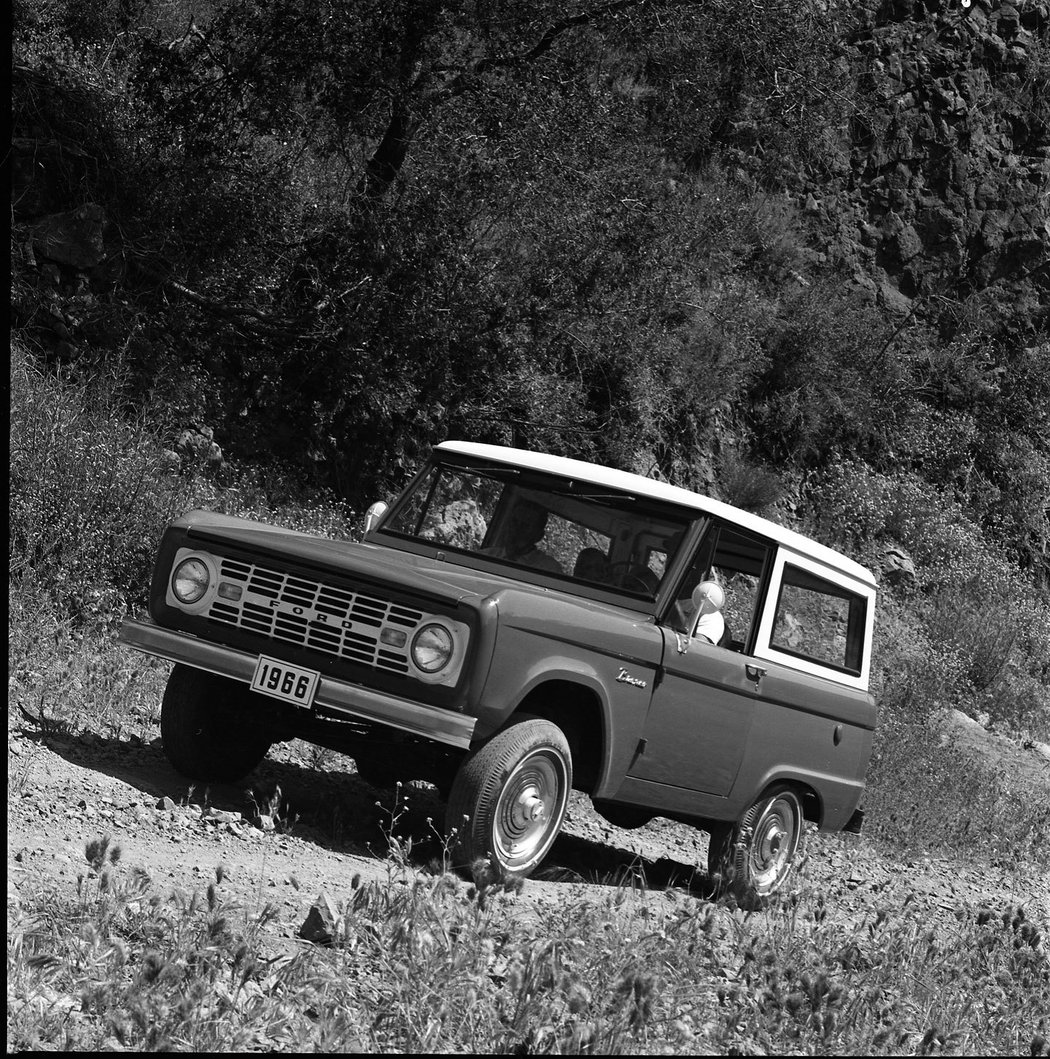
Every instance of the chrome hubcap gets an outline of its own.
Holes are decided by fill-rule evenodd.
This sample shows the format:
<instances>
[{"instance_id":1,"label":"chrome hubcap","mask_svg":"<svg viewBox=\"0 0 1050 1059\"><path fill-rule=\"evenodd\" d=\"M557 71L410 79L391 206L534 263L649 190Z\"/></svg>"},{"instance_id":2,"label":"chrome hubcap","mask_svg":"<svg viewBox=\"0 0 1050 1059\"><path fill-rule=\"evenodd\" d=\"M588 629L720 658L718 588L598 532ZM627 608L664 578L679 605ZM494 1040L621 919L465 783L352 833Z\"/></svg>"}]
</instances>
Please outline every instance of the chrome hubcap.
<instances>
[{"instance_id":1,"label":"chrome hubcap","mask_svg":"<svg viewBox=\"0 0 1050 1059\"><path fill-rule=\"evenodd\" d=\"M508 778L498 801L493 827L493 850L502 866L508 871L517 871L532 867L545 855L557 834L567 802L567 774L560 756L551 751L534 751L521 761Z\"/></svg>"},{"instance_id":2,"label":"chrome hubcap","mask_svg":"<svg viewBox=\"0 0 1050 1059\"><path fill-rule=\"evenodd\" d=\"M528 822L533 822L544 818L546 808L543 799L535 789L530 789L522 793L519 802L523 819Z\"/></svg>"},{"instance_id":3,"label":"chrome hubcap","mask_svg":"<svg viewBox=\"0 0 1050 1059\"><path fill-rule=\"evenodd\" d=\"M779 887L787 876L797 850L801 827L801 819L794 799L778 796L768 803L755 825L750 846L751 871L756 891L763 894L771 893Z\"/></svg>"}]
</instances>

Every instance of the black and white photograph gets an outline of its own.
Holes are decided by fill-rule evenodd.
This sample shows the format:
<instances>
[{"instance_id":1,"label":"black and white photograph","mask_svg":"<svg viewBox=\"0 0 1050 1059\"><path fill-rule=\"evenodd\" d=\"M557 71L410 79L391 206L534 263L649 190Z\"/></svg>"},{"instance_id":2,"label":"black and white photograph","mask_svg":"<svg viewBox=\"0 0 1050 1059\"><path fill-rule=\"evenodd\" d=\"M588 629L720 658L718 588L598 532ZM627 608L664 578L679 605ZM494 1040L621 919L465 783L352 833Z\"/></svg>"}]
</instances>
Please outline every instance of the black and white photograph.
<instances>
[{"instance_id":1,"label":"black and white photograph","mask_svg":"<svg viewBox=\"0 0 1050 1059\"><path fill-rule=\"evenodd\" d=\"M7 933L7 1047L10 1052L325 1052L486 1054L1050 1056L1050 0L11 0Z\"/></svg>"}]
</instances>

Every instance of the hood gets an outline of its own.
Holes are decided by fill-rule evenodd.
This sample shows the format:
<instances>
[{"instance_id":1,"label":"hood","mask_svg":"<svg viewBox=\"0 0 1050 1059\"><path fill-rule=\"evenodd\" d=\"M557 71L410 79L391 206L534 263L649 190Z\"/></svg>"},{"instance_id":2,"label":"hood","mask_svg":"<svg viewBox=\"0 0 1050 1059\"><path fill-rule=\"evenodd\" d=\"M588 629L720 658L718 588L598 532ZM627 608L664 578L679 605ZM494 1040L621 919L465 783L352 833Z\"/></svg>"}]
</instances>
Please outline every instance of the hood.
<instances>
[{"instance_id":1,"label":"hood","mask_svg":"<svg viewBox=\"0 0 1050 1059\"><path fill-rule=\"evenodd\" d=\"M277 554L295 559L307 566L325 569L352 577L356 581L381 585L393 584L413 596L457 602L480 599L512 586L520 590L530 591L529 587L516 580L456 566L416 554L365 543L335 541L246 519L204 511L191 511L172 524L177 528L184 528L191 541L223 543L258 554ZM539 588L530 590L540 594L547 594Z\"/></svg>"}]
</instances>

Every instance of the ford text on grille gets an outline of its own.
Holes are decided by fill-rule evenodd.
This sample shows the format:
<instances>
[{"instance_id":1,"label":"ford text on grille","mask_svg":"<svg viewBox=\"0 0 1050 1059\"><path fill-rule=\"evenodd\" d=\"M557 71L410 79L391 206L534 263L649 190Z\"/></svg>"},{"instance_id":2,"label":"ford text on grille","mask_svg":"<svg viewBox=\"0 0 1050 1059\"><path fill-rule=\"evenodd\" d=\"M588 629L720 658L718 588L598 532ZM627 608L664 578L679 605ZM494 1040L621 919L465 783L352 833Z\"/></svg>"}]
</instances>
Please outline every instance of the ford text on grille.
<instances>
[{"instance_id":1,"label":"ford text on grille","mask_svg":"<svg viewBox=\"0 0 1050 1059\"><path fill-rule=\"evenodd\" d=\"M422 611L271 569L229 559L222 559L221 578L244 586L244 593L239 600L217 599L208 611L209 618L269 637L285 640L353 661L400 673L409 672L406 644L410 633L427 617Z\"/></svg>"}]
</instances>

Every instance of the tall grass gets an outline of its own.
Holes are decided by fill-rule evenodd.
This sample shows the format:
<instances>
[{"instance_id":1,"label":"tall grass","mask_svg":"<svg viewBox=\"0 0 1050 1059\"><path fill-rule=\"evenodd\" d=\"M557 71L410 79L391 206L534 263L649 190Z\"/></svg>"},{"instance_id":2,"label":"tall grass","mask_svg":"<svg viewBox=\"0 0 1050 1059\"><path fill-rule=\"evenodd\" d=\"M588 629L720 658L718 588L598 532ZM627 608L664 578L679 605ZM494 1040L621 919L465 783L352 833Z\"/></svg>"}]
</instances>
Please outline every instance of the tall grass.
<instances>
[{"instance_id":1,"label":"tall grass","mask_svg":"<svg viewBox=\"0 0 1050 1059\"><path fill-rule=\"evenodd\" d=\"M16 345L11 357L10 506L9 567L16 582L46 584L55 596L85 609L102 596L115 603L135 587L146 584L160 528L188 501L187 483L166 472L158 431L144 414L129 422L119 414L117 388L111 381L85 385L67 384L38 368L26 352Z\"/></svg>"},{"instance_id":2,"label":"tall grass","mask_svg":"<svg viewBox=\"0 0 1050 1059\"><path fill-rule=\"evenodd\" d=\"M275 914L273 906L239 905L223 896L222 869L202 892L167 891L139 870L122 877L119 851L99 838L85 844L85 866L75 893L52 889L30 896L8 916L9 1048L240 1050L253 1049L420 1052L736 1054L1046 1054L1045 1029L1038 1017L1050 1009L1046 943L1033 908L959 906L938 926L908 900L874 910L861 922L851 921L806 886L760 917L674 894L654 903L628 888L614 889L606 899L524 909L504 887L481 878L473 887L448 874L360 884L355 876L339 899L332 943L282 954L272 949L265 928Z\"/></svg>"},{"instance_id":3,"label":"tall grass","mask_svg":"<svg viewBox=\"0 0 1050 1059\"><path fill-rule=\"evenodd\" d=\"M166 446L175 431L158 410L144 409L127 418L118 377L104 377L89 383L66 381L39 367L24 348L15 343L11 357L10 498L9 564L11 580L25 591L41 591L78 619L124 613L130 604L143 603L156 548L165 524L181 512L198 505L343 539L355 534L355 520L329 497L302 503L296 486L277 467L254 473L228 470L222 483L195 466L184 469ZM274 505L273 496L282 495L285 502Z\"/></svg>"}]
</instances>

